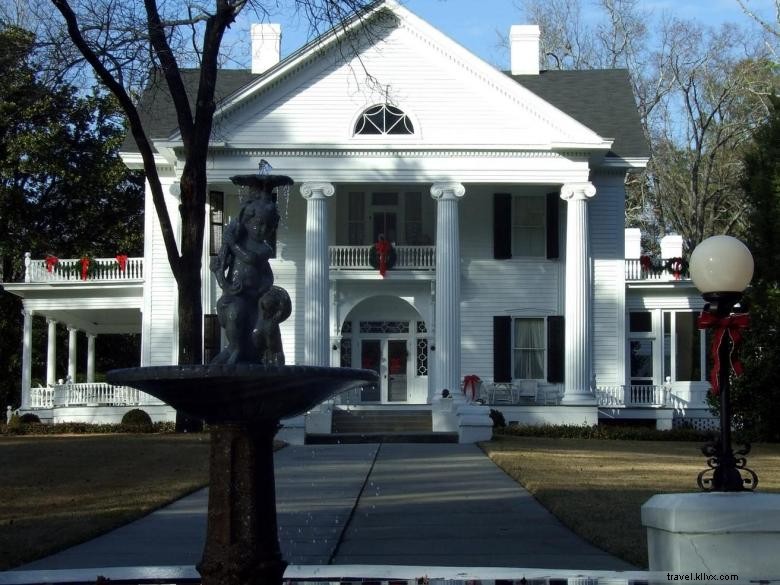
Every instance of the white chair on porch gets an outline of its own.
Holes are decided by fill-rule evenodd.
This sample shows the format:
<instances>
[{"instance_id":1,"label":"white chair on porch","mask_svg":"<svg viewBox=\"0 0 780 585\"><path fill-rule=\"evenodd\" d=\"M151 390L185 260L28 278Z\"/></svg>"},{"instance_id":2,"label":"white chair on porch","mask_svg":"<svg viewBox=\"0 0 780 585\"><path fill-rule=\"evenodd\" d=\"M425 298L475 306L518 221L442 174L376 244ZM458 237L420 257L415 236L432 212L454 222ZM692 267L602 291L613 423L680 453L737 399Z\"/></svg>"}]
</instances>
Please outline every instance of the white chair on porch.
<instances>
[{"instance_id":1,"label":"white chair on porch","mask_svg":"<svg viewBox=\"0 0 780 585\"><path fill-rule=\"evenodd\" d=\"M519 380L517 383L518 397L518 401L536 402L538 393L538 382L535 380Z\"/></svg>"}]
</instances>

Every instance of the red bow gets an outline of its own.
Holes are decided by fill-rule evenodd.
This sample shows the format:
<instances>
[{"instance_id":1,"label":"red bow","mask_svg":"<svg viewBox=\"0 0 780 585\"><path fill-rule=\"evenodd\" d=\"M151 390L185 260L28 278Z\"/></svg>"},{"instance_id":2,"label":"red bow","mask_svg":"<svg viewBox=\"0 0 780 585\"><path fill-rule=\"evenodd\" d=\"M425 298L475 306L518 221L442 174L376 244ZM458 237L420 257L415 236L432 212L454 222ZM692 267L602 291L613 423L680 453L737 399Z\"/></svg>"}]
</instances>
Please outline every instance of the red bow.
<instances>
[{"instance_id":1,"label":"red bow","mask_svg":"<svg viewBox=\"0 0 780 585\"><path fill-rule=\"evenodd\" d=\"M87 279L90 262L90 259L87 257L82 257L80 263L81 261L81 277L82 281Z\"/></svg>"},{"instance_id":2,"label":"red bow","mask_svg":"<svg viewBox=\"0 0 780 585\"><path fill-rule=\"evenodd\" d=\"M47 255L45 259L46 268L48 272L52 272L53 268L58 262L58 258L52 255Z\"/></svg>"},{"instance_id":3,"label":"red bow","mask_svg":"<svg viewBox=\"0 0 780 585\"><path fill-rule=\"evenodd\" d=\"M478 388L481 382L481 380L478 376L474 375L468 375L464 377L463 388L463 392L467 397L470 391L472 400L476 399Z\"/></svg>"},{"instance_id":4,"label":"red bow","mask_svg":"<svg viewBox=\"0 0 780 585\"><path fill-rule=\"evenodd\" d=\"M379 240L375 245L378 254L379 264L379 270L382 277L384 277L386 272L389 254L391 250L391 244L386 240Z\"/></svg>"},{"instance_id":5,"label":"red bow","mask_svg":"<svg viewBox=\"0 0 780 585\"><path fill-rule=\"evenodd\" d=\"M732 343L730 355L730 364L736 376L742 375L743 369L742 364L737 357L735 352L742 340L742 334L740 330L748 328L750 324L749 314L736 314L722 318L706 312L700 315L698 321L699 329L714 328L714 333L711 348L713 367L710 373L710 378L713 395L719 395L719 384L718 375L720 371L720 349L724 336L728 333Z\"/></svg>"},{"instance_id":6,"label":"red bow","mask_svg":"<svg viewBox=\"0 0 780 585\"><path fill-rule=\"evenodd\" d=\"M125 271L128 258L128 256L123 254L118 254L115 258L119 265L119 269L121 273Z\"/></svg>"}]
</instances>

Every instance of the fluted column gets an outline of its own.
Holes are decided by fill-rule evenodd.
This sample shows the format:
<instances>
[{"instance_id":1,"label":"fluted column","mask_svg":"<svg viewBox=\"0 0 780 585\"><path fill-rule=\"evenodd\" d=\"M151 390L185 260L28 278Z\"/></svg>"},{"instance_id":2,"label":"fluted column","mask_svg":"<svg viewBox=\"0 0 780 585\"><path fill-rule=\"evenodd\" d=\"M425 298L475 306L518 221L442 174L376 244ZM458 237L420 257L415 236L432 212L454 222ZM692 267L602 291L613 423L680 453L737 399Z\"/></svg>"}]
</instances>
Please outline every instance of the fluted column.
<instances>
[{"instance_id":1,"label":"fluted column","mask_svg":"<svg viewBox=\"0 0 780 585\"><path fill-rule=\"evenodd\" d=\"M335 187L329 183L310 182L301 185L300 190L307 203L305 260L304 325L304 359L306 365L323 366L330 366L329 337L329 264L327 202L326 198L335 194Z\"/></svg>"},{"instance_id":2,"label":"fluted column","mask_svg":"<svg viewBox=\"0 0 780 585\"><path fill-rule=\"evenodd\" d=\"M87 333L87 382L91 383L95 381L95 348L96 334Z\"/></svg>"},{"instance_id":3,"label":"fluted column","mask_svg":"<svg viewBox=\"0 0 780 585\"><path fill-rule=\"evenodd\" d=\"M590 389L592 365L591 336L592 323L591 304L591 283L588 211L587 202L596 195L596 188L589 182L564 184L561 190L561 198L567 201L565 311L565 371L564 394L561 404L576 405L592 405L596 403L594 396Z\"/></svg>"},{"instance_id":4,"label":"fluted column","mask_svg":"<svg viewBox=\"0 0 780 585\"><path fill-rule=\"evenodd\" d=\"M72 327L68 327L69 336L68 341L68 377L72 383L76 383L77 357L77 329Z\"/></svg>"},{"instance_id":5,"label":"fluted column","mask_svg":"<svg viewBox=\"0 0 780 585\"><path fill-rule=\"evenodd\" d=\"M47 319L48 328L47 349L47 385L54 385L56 381L56 328L57 322L51 319Z\"/></svg>"},{"instance_id":6,"label":"fluted column","mask_svg":"<svg viewBox=\"0 0 780 585\"><path fill-rule=\"evenodd\" d=\"M21 394L21 408L24 410L30 407L31 369L32 365L31 361L32 349L32 312L28 310L23 310L23 334L22 357L22 371Z\"/></svg>"},{"instance_id":7,"label":"fluted column","mask_svg":"<svg viewBox=\"0 0 780 585\"><path fill-rule=\"evenodd\" d=\"M434 400L440 399L442 389L447 388L456 400L460 401L463 397L460 391L460 261L459 216L458 200L465 195L465 187L459 183L436 183L431 188L431 194L437 203L435 325L435 349L433 353L435 377Z\"/></svg>"}]
</instances>

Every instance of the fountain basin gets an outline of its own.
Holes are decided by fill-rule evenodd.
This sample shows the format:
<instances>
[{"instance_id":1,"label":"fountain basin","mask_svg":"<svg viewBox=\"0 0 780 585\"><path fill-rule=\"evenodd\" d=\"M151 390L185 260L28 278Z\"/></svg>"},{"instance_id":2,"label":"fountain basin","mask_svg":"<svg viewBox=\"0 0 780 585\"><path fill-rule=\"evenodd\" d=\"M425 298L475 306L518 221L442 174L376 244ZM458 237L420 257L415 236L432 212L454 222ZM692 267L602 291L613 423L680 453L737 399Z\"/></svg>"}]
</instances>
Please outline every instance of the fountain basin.
<instances>
[{"instance_id":1,"label":"fountain basin","mask_svg":"<svg viewBox=\"0 0 780 585\"><path fill-rule=\"evenodd\" d=\"M258 364L241 363L228 365L224 364L143 367L113 370L107 376L110 383L135 387L165 402L188 416L202 420L208 424L247 424L265 421L276 421L305 413L321 402L351 388L369 383L376 383L378 378L374 371L361 369L306 366L269 366Z\"/></svg>"}]
</instances>

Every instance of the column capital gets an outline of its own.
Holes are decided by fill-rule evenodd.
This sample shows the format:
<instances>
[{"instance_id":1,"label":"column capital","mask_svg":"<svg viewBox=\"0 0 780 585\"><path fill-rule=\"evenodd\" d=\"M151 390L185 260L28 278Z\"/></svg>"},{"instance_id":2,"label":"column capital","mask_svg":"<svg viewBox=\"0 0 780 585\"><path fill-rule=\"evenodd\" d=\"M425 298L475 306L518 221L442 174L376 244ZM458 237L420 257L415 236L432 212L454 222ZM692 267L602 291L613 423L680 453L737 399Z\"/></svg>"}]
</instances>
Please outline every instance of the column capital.
<instances>
[{"instance_id":1,"label":"column capital","mask_svg":"<svg viewBox=\"0 0 780 585\"><path fill-rule=\"evenodd\" d=\"M57 325L58 323L55 319L51 318L46 318L46 321L47 325L51 326L52 324Z\"/></svg>"},{"instance_id":2,"label":"column capital","mask_svg":"<svg viewBox=\"0 0 780 585\"><path fill-rule=\"evenodd\" d=\"M561 198L567 201L582 200L586 201L592 199L596 194L596 188L590 181L585 182L565 183L561 188Z\"/></svg>"},{"instance_id":3,"label":"column capital","mask_svg":"<svg viewBox=\"0 0 780 585\"><path fill-rule=\"evenodd\" d=\"M460 182L439 182L432 185L430 192L433 199L438 200L456 200L463 197L465 194L465 187Z\"/></svg>"},{"instance_id":4,"label":"column capital","mask_svg":"<svg viewBox=\"0 0 780 585\"><path fill-rule=\"evenodd\" d=\"M300 185L300 192L303 197L308 200L313 199L323 199L332 196L335 192L335 188L332 183L324 182L307 182Z\"/></svg>"},{"instance_id":5,"label":"column capital","mask_svg":"<svg viewBox=\"0 0 780 585\"><path fill-rule=\"evenodd\" d=\"M67 325L67 330L70 332L77 332L80 330L75 326Z\"/></svg>"}]
</instances>

